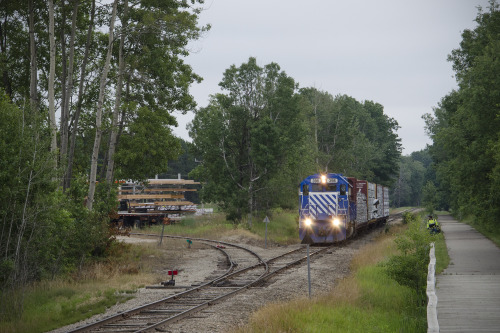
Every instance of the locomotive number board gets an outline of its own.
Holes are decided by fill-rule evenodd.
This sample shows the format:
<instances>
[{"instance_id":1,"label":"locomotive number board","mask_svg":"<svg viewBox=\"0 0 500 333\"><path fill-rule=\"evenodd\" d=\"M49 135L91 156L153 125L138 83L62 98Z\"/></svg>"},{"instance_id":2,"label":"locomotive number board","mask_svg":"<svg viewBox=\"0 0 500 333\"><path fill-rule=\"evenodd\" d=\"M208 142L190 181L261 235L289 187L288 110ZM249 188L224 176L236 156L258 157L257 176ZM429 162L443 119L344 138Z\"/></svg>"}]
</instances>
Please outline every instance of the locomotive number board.
<instances>
[{"instance_id":1,"label":"locomotive number board","mask_svg":"<svg viewBox=\"0 0 500 333\"><path fill-rule=\"evenodd\" d=\"M338 183L338 179L336 178L327 178L326 181L328 183ZM321 179L319 178L313 178L309 181L312 183L321 183Z\"/></svg>"}]
</instances>

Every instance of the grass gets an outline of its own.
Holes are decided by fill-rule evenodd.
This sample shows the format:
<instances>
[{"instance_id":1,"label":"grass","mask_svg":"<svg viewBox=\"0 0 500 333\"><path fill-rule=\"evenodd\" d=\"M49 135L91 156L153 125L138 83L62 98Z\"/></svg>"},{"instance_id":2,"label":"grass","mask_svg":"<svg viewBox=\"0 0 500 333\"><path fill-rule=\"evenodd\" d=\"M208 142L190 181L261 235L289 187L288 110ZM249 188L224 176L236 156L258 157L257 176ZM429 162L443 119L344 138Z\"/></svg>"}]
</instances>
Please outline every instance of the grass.
<instances>
[{"instance_id":1,"label":"grass","mask_svg":"<svg viewBox=\"0 0 500 333\"><path fill-rule=\"evenodd\" d=\"M259 332L427 332L426 307L417 306L418 298L416 292L408 287L402 286L388 276L384 268L380 263L384 262L390 256L398 252L394 242L396 235L406 230L407 226L402 225L389 228L385 234L380 235L376 242L363 246L351 262L352 275L340 281L329 294L311 299L304 298L285 303L269 304L253 314L248 325L239 328L234 331L240 333ZM436 243L444 243L444 238L438 236Z\"/></svg>"},{"instance_id":2,"label":"grass","mask_svg":"<svg viewBox=\"0 0 500 333\"><path fill-rule=\"evenodd\" d=\"M500 228L489 225L480 224L476 222L476 218L473 216L467 216L460 220L460 221L469 225L470 225L479 232L492 241L499 247L500 247Z\"/></svg>"},{"instance_id":3,"label":"grass","mask_svg":"<svg viewBox=\"0 0 500 333\"><path fill-rule=\"evenodd\" d=\"M185 244L172 240L159 251L156 244L140 244L136 245L118 244L112 248L113 254L110 258L93 264L70 276L49 281L44 281L28 286L21 292L0 295L4 301L13 305L22 303L23 311L21 317L16 317L11 314L5 314L0 323L0 332L8 332L15 333L20 332L44 332L91 317L96 314L105 312L106 309L118 303L124 302L133 297L138 288L161 281L162 276L154 271L159 262L168 262L168 255L175 255L175 248Z\"/></svg>"},{"instance_id":4,"label":"grass","mask_svg":"<svg viewBox=\"0 0 500 333\"><path fill-rule=\"evenodd\" d=\"M443 272L448 266L450 262L450 258L448 254L447 247L445 241L445 235L442 233L433 236L433 240L435 244L436 268L436 274L439 274Z\"/></svg>"},{"instance_id":5,"label":"grass","mask_svg":"<svg viewBox=\"0 0 500 333\"><path fill-rule=\"evenodd\" d=\"M239 235L253 239L263 244L265 240L265 234L266 224L262 222L266 216L253 217L252 223L252 227L248 228L248 222L245 220L238 224L225 220L224 214L216 213L208 215L186 217L182 221L164 227L164 234L186 236L196 238L219 239L224 236L230 236ZM300 242L298 234L298 223L295 211L284 211L280 210L269 214L270 223L267 224L267 237L268 243L274 243L283 245L296 243ZM162 226L153 226L142 230L147 233L161 234Z\"/></svg>"},{"instance_id":6,"label":"grass","mask_svg":"<svg viewBox=\"0 0 500 333\"><path fill-rule=\"evenodd\" d=\"M0 322L0 332L45 332L89 317L96 314L104 312L106 308L125 301L133 297L131 294L136 291L137 286L131 287L134 289L117 289L98 283L88 283L76 285L61 281L51 281L29 287L25 292L24 301L24 310L21 317ZM18 297L21 295L11 295L6 297Z\"/></svg>"},{"instance_id":7,"label":"grass","mask_svg":"<svg viewBox=\"0 0 500 333\"><path fill-rule=\"evenodd\" d=\"M413 208L415 207L408 206L406 207L390 208L390 214L396 214L409 209Z\"/></svg>"},{"instance_id":8,"label":"grass","mask_svg":"<svg viewBox=\"0 0 500 333\"><path fill-rule=\"evenodd\" d=\"M280 244L295 244L300 242L298 231L298 227L297 212L293 211L280 211L268 216L270 221L267 225L267 233L268 241ZM263 238L265 237L266 223L263 222L265 216L255 219L256 221L252 225L251 232Z\"/></svg>"}]
</instances>

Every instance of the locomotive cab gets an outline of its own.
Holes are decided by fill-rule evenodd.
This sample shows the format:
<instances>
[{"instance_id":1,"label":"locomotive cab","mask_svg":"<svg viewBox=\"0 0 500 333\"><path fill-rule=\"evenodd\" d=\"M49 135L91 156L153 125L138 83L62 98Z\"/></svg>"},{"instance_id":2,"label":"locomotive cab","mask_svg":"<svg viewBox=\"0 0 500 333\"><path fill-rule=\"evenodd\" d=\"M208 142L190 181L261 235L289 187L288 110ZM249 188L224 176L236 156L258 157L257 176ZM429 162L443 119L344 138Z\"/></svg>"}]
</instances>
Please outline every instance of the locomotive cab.
<instances>
[{"instance_id":1,"label":"locomotive cab","mask_svg":"<svg viewBox=\"0 0 500 333\"><path fill-rule=\"evenodd\" d=\"M299 231L300 237L303 243L330 243L345 240L349 226L349 184L347 179L340 174L330 174L317 174L310 176L301 182L299 189Z\"/></svg>"}]
</instances>

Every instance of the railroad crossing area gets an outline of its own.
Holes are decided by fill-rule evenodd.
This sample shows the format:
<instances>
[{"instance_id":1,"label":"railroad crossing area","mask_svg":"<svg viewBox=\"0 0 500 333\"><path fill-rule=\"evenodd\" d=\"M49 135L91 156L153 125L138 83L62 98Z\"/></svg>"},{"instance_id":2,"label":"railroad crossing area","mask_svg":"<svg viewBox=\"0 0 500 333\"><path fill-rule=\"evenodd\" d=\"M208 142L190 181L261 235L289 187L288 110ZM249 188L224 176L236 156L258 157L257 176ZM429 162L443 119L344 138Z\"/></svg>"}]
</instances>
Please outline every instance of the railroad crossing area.
<instances>
[{"instance_id":1,"label":"railroad crossing area","mask_svg":"<svg viewBox=\"0 0 500 333\"><path fill-rule=\"evenodd\" d=\"M439 326L439 332L500 332L500 250L495 244L468 225L457 221L450 216L443 216L438 219L446 239L446 243L450 257L450 264L446 270L436 277L437 315Z\"/></svg>"}]
</instances>

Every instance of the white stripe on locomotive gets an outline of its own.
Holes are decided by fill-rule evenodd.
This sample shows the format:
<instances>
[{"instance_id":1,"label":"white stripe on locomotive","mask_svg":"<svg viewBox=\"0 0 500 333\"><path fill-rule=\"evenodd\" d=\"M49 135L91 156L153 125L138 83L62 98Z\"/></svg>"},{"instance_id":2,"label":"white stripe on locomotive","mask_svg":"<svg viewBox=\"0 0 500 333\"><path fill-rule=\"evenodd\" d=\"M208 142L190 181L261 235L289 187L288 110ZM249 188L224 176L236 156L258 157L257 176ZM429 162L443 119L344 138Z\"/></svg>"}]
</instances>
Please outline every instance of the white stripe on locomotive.
<instances>
[{"instance_id":1,"label":"white stripe on locomotive","mask_svg":"<svg viewBox=\"0 0 500 333\"><path fill-rule=\"evenodd\" d=\"M310 193L309 200L309 206L310 215L317 220L318 214L336 215L337 203L337 198L336 194L328 193ZM311 209L314 205L316 209ZM312 201L313 205L311 205Z\"/></svg>"}]
</instances>

